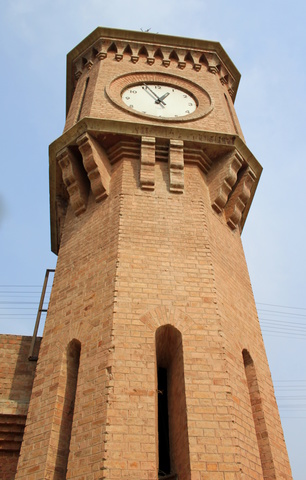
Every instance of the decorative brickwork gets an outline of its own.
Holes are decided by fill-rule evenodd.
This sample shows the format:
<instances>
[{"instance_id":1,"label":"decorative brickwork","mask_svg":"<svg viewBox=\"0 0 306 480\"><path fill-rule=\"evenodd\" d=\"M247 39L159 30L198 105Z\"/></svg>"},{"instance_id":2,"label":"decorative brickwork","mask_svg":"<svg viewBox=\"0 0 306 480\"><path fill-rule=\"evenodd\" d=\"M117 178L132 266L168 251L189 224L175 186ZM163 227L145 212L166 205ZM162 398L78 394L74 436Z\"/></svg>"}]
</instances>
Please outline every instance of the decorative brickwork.
<instances>
[{"instance_id":1,"label":"decorative brickwork","mask_svg":"<svg viewBox=\"0 0 306 480\"><path fill-rule=\"evenodd\" d=\"M228 70L217 53L212 53L208 51L198 50L189 50L177 48L171 51L168 46L154 46L150 43L140 46L135 43L128 42L124 43L121 41L119 46L116 41L109 38L99 38L93 46L74 61L75 78L78 80L83 70L87 70L91 68L96 58L99 61L104 60L109 56L113 56L118 63L125 58L135 64L138 62L140 57L145 57L146 63L150 66L154 66L156 59L161 60L161 66L168 68L171 62L175 62L176 66L181 70L189 66L197 72L199 72L203 66L208 69L211 73L219 75L222 84L230 84L228 91L232 97L234 94L233 86L236 80Z\"/></svg>"},{"instance_id":2,"label":"decorative brickwork","mask_svg":"<svg viewBox=\"0 0 306 480\"><path fill-rule=\"evenodd\" d=\"M80 138L77 139L77 144L82 155L83 159L83 164L91 184L92 191L97 202L101 201L109 193L110 173L110 165L106 154L97 142L87 134L83 134Z\"/></svg>"},{"instance_id":3,"label":"decorative brickwork","mask_svg":"<svg viewBox=\"0 0 306 480\"><path fill-rule=\"evenodd\" d=\"M247 169L247 171L242 174L240 179L225 209L226 213L227 221L228 225L234 230L239 225L243 212L248 201L251 195L251 190L255 180L255 176L251 169Z\"/></svg>"},{"instance_id":4,"label":"decorative brickwork","mask_svg":"<svg viewBox=\"0 0 306 480\"><path fill-rule=\"evenodd\" d=\"M141 142L141 154L140 177L140 184L143 189L154 190L155 180L155 145L156 141L154 137L142 137Z\"/></svg>"},{"instance_id":5,"label":"decorative brickwork","mask_svg":"<svg viewBox=\"0 0 306 480\"><path fill-rule=\"evenodd\" d=\"M83 173L83 169L79 161L72 152L67 147L57 155L57 159L63 173L63 180L66 185L72 207L76 215L78 215L85 211L87 202L88 190L86 179Z\"/></svg>"},{"instance_id":6,"label":"decorative brickwork","mask_svg":"<svg viewBox=\"0 0 306 480\"><path fill-rule=\"evenodd\" d=\"M169 151L169 165L170 187L170 191L173 192L182 193L184 189L184 143L180 140L170 140Z\"/></svg>"},{"instance_id":7,"label":"decorative brickwork","mask_svg":"<svg viewBox=\"0 0 306 480\"><path fill-rule=\"evenodd\" d=\"M221 158L215 165L210 175L210 191L212 202L212 206L217 213L221 213L228 200L230 194L237 180L238 172L241 167L243 162L241 157L238 152L231 152L230 154L225 156L225 158Z\"/></svg>"}]
</instances>

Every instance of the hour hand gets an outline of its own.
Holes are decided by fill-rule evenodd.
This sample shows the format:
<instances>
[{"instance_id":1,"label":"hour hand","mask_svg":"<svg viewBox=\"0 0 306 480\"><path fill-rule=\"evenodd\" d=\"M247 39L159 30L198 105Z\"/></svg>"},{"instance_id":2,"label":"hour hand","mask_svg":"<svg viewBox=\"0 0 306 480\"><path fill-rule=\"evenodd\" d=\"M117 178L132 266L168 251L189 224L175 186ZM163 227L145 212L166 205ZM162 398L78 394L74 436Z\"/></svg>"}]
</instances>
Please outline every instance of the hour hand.
<instances>
[{"instance_id":1,"label":"hour hand","mask_svg":"<svg viewBox=\"0 0 306 480\"><path fill-rule=\"evenodd\" d=\"M164 94L155 101L155 103L160 104L158 103L163 103L164 105L166 104L162 101L169 95L169 92L168 92Z\"/></svg>"}]
</instances>

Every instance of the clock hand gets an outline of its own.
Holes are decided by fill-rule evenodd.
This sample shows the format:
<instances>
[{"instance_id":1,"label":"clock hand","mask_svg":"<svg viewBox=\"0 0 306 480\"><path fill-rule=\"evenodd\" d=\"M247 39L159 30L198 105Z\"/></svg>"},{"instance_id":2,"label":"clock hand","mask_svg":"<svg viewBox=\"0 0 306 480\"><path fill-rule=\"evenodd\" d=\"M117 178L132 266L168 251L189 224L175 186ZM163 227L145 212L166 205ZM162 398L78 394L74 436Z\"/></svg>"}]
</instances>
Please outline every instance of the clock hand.
<instances>
[{"instance_id":1,"label":"clock hand","mask_svg":"<svg viewBox=\"0 0 306 480\"><path fill-rule=\"evenodd\" d=\"M163 100L171 93L169 92L166 93L157 99L155 103L162 103L164 104Z\"/></svg>"},{"instance_id":2,"label":"clock hand","mask_svg":"<svg viewBox=\"0 0 306 480\"><path fill-rule=\"evenodd\" d=\"M147 90L153 94L156 99L159 99L158 95L147 85L144 83L143 85L145 86L146 90L147 92Z\"/></svg>"},{"instance_id":3,"label":"clock hand","mask_svg":"<svg viewBox=\"0 0 306 480\"><path fill-rule=\"evenodd\" d=\"M143 85L146 87L146 92L147 90L153 94L156 99L155 103L158 103L163 105L163 106L167 105L163 102L163 97L165 98L163 95L160 99L158 96L149 86L144 83ZM166 93L165 95L167 96Z\"/></svg>"}]
</instances>

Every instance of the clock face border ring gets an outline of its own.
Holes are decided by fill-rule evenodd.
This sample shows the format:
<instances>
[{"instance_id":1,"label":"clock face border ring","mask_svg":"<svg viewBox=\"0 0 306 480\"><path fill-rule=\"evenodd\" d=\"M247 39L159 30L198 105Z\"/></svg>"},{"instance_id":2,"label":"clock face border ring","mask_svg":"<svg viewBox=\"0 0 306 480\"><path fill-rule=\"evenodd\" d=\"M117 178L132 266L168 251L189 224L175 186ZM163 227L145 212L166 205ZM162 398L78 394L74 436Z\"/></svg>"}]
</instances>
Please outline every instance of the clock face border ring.
<instances>
[{"instance_id":1,"label":"clock face border ring","mask_svg":"<svg viewBox=\"0 0 306 480\"><path fill-rule=\"evenodd\" d=\"M141 71L132 73L128 73L115 77L105 89L106 95L116 106L132 115L161 122L171 122L180 123L194 121L206 116L213 110L214 104L212 99L206 90L197 84L186 78L166 73ZM177 117L159 117L143 113L135 110L127 106L123 101L121 97L123 92L128 88L132 88L134 86L144 84L160 84L165 85L179 89L185 92L193 97L197 105L195 111L185 116Z\"/></svg>"}]
</instances>

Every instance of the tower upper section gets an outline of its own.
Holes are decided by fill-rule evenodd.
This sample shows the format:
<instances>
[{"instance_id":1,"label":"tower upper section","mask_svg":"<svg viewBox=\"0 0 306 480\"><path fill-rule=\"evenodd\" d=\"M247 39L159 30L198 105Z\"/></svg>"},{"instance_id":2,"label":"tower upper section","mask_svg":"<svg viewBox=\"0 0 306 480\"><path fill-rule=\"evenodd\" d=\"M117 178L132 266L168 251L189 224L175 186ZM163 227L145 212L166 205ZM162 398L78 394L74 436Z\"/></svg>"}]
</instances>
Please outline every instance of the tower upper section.
<instances>
[{"instance_id":1,"label":"tower upper section","mask_svg":"<svg viewBox=\"0 0 306 480\"><path fill-rule=\"evenodd\" d=\"M107 196L113 165L125 156L141 163L139 188L154 190L154 161L165 161L169 162L170 190L177 193L184 192L184 163L196 163L203 172L210 191L212 207L217 214L223 216L231 229L242 229L261 173L261 167L246 146L233 104L240 79L240 74L220 44L215 42L139 32L103 28L98 27L67 55L67 117L63 135L50 146L50 179L52 248L56 253L60 242L60 231L68 202L72 203L77 216L86 209L86 198L91 190L97 202Z\"/></svg>"},{"instance_id":2,"label":"tower upper section","mask_svg":"<svg viewBox=\"0 0 306 480\"><path fill-rule=\"evenodd\" d=\"M220 44L216 42L182 38L156 34L109 29L99 27L67 55L67 120L65 130L69 129L78 121L84 117L125 120L144 124L161 123L176 125L183 125L187 128L217 131L242 135L237 118L231 108L239 84L240 74ZM160 104L154 116L145 103L141 108L134 103L140 92L135 92L129 100L124 92L128 93L131 86L142 86L153 82L160 85L169 85L186 93L195 101L195 109L191 112L188 107L190 102L186 102L185 109L181 112L167 112L169 102L175 101L175 95L171 94L167 100ZM148 103L150 94L145 92Z\"/></svg>"}]
</instances>

